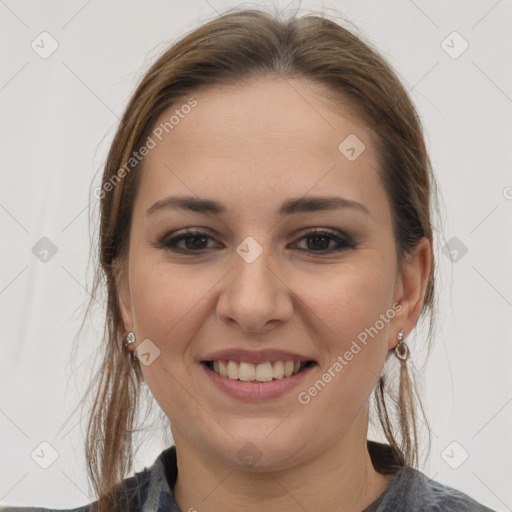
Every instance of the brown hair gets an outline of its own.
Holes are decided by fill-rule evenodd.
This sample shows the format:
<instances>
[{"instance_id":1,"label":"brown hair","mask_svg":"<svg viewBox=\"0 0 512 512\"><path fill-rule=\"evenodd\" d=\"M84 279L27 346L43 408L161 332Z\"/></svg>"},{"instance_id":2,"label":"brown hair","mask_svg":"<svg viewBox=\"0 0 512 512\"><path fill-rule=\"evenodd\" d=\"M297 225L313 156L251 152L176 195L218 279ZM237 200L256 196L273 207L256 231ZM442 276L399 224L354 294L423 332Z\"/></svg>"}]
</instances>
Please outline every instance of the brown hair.
<instances>
[{"instance_id":1,"label":"brown hair","mask_svg":"<svg viewBox=\"0 0 512 512\"><path fill-rule=\"evenodd\" d=\"M232 9L188 34L167 50L148 70L130 100L111 145L103 172L100 210L99 263L93 284L91 305L104 279L106 287L106 318L100 368L85 394L93 397L86 439L86 455L89 476L99 500L98 511L114 510L112 491L132 469L133 440L141 398L143 377L138 359L126 356L118 343L124 333L118 301L116 274L113 265L117 258L123 262L127 252L133 200L137 187L140 165L127 169L126 164L137 149L143 146L157 119L165 110L202 88L229 83L243 83L246 79L279 76L284 79L300 78L326 86L341 103L348 101L374 133L381 165L379 175L391 203L398 271L402 270L406 255L413 251L422 237L427 237L433 244L430 200L437 191L418 116L409 96L393 70L365 38L320 15L290 16L286 19L258 10ZM416 414L422 404L406 371L401 377L398 388L393 391L392 370L381 375L375 390L378 420L391 449L393 466L418 465L418 440ZM419 319L429 316L428 343L432 338L434 327L434 264L432 264Z\"/></svg>"}]
</instances>

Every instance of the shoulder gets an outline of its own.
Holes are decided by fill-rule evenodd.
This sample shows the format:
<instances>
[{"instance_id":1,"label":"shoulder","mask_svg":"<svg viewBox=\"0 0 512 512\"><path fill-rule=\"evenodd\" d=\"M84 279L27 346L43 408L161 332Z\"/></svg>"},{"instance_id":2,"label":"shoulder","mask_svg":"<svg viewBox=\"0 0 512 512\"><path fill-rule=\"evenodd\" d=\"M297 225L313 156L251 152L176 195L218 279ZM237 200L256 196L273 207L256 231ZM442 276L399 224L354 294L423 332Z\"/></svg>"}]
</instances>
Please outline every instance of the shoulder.
<instances>
[{"instance_id":1,"label":"shoulder","mask_svg":"<svg viewBox=\"0 0 512 512\"><path fill-rule=\"evenodd\" d=\"M413 510L420 512L497 512L479 503L468 495L456 489L443 484L430 478L422 472L414 468L401 466L393 451L389 445L368 440L368 449L375 469L383 474L394 473L385 490L364 512L409 512Z\"/></svg>"},{"instance_id":2,"label":"shoulder","mask_svg":"<svg viewBox=\"0 0 512 512\"><path fill-rule=\"evenodd\" d=\"M422 472L410 467L404 467L399 470L389 482L386 490L380 498L369 508L367 512L408 511L412 510L430 512L496 512L491 509L479 503L468 495L456 489L440 483L430 478Z\"/></svg>"},{"instance_id":3,"label":"shoulder","mask_svg":"<svg viewBox=\"0 0 512 512\"><path fill-rule=\"evenodd\" d=\"M416 494L418 500L423 503L425 510L439 511L443 510L467 512L496 512L480 503L468 495L459 490L441 483L430 478L423 473L412 468L406 468L409 475L409 479L413 486L417 484L418 491Z\"/></svg>"},{"instance_id":4,"label":"shoulder","mask_svg":"<svg viewBox=\"0 0 512 512\"><path fill-rule=\"evenodd\" d=\"M135 512L141 510L144 500L146 496L151 474L153 467L136 473L131 477L125 479L119 484L115 490L115 500L119 503L123 502L123 510L126 512ZM94 512L97 501L75 508L69 509L60 509L36 507L0 506L0 512Z\"/></svg>"},{"instance_id":5,"label":"shoulder","mask_svg":"<svg viewBox=\"0 0 512 512\"><path fill-rule=\"evenodd\" d=\"M52 509L36 507L12 507L8 506L6 507L0 506L0 512L90 512L90 504L76 508L70 509Z\"/></svg>"}]
</instances>

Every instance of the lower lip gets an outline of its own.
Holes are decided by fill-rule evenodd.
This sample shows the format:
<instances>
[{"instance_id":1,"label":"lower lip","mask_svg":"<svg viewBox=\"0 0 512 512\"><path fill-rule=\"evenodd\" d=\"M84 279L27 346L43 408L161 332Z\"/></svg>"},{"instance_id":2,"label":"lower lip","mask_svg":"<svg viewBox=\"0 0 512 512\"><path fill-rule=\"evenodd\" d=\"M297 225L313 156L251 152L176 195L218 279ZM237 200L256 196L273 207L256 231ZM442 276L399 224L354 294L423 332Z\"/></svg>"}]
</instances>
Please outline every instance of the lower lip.
<instances>
[{"instance_id":1,"label":"lower lip","mask_svg":"<svg viewBox=\"0 0 512 512\"><path fill-rule=\"evenodd\" d=\"M248 401L258 401L280 397L298 386L316 365L311 365L296 375L273 380L268 382L244 381L236 380L221 376L208 368L204 364L199 363L208 376L219 389L231 397Z\"/></svg>"}]
</instances>

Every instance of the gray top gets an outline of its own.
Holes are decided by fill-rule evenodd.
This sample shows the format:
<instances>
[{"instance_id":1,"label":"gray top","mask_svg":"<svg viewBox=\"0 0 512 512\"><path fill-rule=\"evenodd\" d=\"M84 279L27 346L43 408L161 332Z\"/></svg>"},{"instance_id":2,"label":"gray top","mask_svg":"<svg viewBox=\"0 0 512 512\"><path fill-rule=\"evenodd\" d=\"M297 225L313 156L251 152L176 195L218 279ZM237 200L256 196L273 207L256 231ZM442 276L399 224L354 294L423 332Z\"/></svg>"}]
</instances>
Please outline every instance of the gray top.
<instances>
[{"instance_id":1,"label":"gray top","mask_svg":"<svg viewBox=\"0 0 512 512\"><path fill-rule=\"evenodd\" d=\"M462 492L432 480L420 471L410 467L400 467L389 481L385 491L369 506L361 512L414 512L418 511L441 512L497 512L492 509L480 504ZM176 503L172 492L177 476L176 449L172 445L161 453L150 468L146 468L132 477L125 479L118 489L125 496L129 496L129 503L124 508L125 512L182 512ZM91 504L72 509L56 509L17 507L0 508L0 512L79 512L91 512Z\"/></svg>"}]
</instances>

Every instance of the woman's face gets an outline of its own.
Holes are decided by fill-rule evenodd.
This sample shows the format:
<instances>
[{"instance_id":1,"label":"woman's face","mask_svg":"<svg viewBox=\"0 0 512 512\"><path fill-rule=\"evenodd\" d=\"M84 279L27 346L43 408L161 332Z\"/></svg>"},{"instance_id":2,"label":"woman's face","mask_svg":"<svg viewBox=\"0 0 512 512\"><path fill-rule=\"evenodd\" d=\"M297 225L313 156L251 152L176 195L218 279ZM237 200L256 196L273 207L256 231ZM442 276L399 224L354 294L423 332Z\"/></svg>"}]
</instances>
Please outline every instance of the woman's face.
<instances>
[{"instance_id":1,"label":"woman's face","mask_svg":"<svg viewBox=\"0 0 512 512\"><path fill-rule=\"evenodd\" d=\"M371 134L358 119L336 110L321 96L319 86L300 80L267 79L238 86L210 88L193 95L198 104L189 108L177 104L158 119L155 128L175 116L166 129L154 131L135 200L130 235L129 257L119 286L125 328L136 333L139 357L146 382L171 423L174 437L230 464L241 465L252 461L257 469L284 468L313 457L349 438L366 439L368 397L377 381L389 349L397 344L396 333L404 327L406 336L416 321L422 296L414 262L408 275L398 276L389 202L377 174L379 164ZM307 368L292 376L285 376L297 369L297 361ZM189 228L188 238L172 240ZM208 208L193 206L208 200ZM326 206L323 199L339 201ZM189 201L170 202L170 197Z\"/></svg>"}]
</instances>

